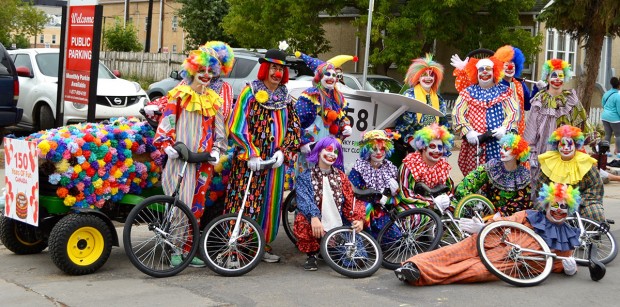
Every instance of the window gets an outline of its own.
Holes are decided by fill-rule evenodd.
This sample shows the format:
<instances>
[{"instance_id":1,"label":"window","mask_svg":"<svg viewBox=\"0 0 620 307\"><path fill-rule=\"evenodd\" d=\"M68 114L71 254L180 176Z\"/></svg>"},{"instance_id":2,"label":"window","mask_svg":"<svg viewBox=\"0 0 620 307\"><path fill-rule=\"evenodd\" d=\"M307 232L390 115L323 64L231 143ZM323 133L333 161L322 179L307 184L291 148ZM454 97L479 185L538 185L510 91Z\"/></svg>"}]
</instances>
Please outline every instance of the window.
<instances>
[{"instance_id":1,"label":"window","mask_svg":"<svg viewBox=\"0 0 620 307\"><path fill-rule=\"evenodd\" d=\"M14 64L16 68L22 66L28 68L30 71L32 75L33 71L33 70L31 62L28 54L19 54L15 56Z\"/></svg>"},{"instance_id":2,"label":"window","mask_svg":"<svg viewBox=\"0 0 620 307\"><path fill-rule=\"evenodd\" d=\"M233 69L228 77L233 78L244 78L248 77L248 76L256 65L258 65L258 61L256 60L247 59L243 58L236 58L235 61Z\"/></svg>"},{"instance_id":3,"label":"window","mask_svg":"<svg viewBox=\"0 0 620 307\"><path fill-rule=\"evenodd\" d=\"M56 36L54 33L52 36L52 44L56 44Z\"/></svg>"},{"instance_id":4,"label":"window","mask_svg":"<svg viewBox=\"0 0 620 307\"><path fill-rule=\"evenodd\" d=\"M554 29L547 29L546 60L548 60L556 58L564 60L568 62L573 70L575 69L576 61L577 40L572 37L569 33L560 32Z\"/></svg>"},{"instance_id":5,"label":"window","mask_svg":"<svg viewBox=\"0 0 620 307\"><path fill-rule=\"evenodd\" d=\"M178 23L178 16L173 16L172 21L172 31L175 32L177 31Z\"/></svg>"},{"instance_id":6,"label":"window","mask_svg":"<svg viewBox=\"0 0 620 307\"><path fill-rule=\"evenodd\" d=\"M360 88L360 87L354 79L354 78L348 76L344 76L344 81L346 86L352 89L359 90Z\"/></svg>"},{"instance_id":7,"label":"window","mask_svg":"<svg viewBox=\"0 0 620 307\"><path fill-rule=\"evenodd\" d=\"M177 46L178 45L174 44L172 46L172 53L177 53Z\"/></svg>"},{"instance_id":8,"label":"window","mask_svg":"<svg viewBox=\"0 0 620 307\"><path fill-rule=\"evenodd\" d=\"M40 44L44 43L45 39L45 38L44 34L41 34L39 39L39 43L42 43Z\"/></svg>"}]
</instances>

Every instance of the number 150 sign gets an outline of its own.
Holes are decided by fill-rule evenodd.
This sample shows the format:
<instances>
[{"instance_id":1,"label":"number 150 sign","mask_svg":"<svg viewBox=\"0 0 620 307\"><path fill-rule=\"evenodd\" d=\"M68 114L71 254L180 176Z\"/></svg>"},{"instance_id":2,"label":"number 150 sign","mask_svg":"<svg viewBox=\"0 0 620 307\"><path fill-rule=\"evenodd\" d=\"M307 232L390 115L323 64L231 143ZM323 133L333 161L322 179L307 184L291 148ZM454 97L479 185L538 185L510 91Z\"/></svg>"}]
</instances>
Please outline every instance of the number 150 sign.
<instances>
[{"instance_id":1,"label":"number 150 sign","mask_svg":"<svg viewBox=\"0 0 620 307\"><path fill-rule=\"evenodd\" d=\"M5 172L5 183L6 189L5 200L6 205L4 215L7 217L33 225L38 226L39 209L38 180L38 159L36 149L36 143L22 140L4 138Z\"/></svg>"}]
</instances>

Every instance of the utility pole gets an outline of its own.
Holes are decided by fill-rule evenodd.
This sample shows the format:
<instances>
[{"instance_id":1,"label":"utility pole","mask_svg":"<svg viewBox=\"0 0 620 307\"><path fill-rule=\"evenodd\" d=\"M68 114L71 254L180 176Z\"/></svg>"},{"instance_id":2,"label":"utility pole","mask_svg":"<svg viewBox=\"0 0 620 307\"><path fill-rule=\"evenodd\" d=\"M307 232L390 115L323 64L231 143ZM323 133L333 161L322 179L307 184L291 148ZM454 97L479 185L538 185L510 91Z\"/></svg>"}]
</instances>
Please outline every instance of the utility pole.
<instances>
[{"instance_id":1,"label":"utility pole","mask_svg":"<svg viewBox=\"0 0 620 307\"><path fill-rule=\"evenodd\" d=\"M144 52L149 54L150 50L151 38L152 18L153 0L149 0L148 13L147 20L146 33L145 48Z\"/></svg>"}]
</instances>

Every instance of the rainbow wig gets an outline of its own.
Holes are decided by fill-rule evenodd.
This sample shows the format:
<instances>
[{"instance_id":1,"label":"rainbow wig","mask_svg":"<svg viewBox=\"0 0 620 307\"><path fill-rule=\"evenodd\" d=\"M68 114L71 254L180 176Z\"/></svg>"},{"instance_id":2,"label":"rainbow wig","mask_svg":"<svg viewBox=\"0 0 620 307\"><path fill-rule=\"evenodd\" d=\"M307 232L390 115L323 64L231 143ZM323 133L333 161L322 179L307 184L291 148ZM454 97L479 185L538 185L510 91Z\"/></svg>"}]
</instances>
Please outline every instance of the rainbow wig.
<instances>
[{"instance_id":1,"label":"rainbow wig","mask_svg":"<svg viewBox=\"0 0 620 307\"><path fill-rule=\"evenodd\" d=\"M550 76L551 72L558 70L562 70L564 73L564 82L568 82L571 77L571 67L569 63L563 60L559 59L552 59L547 61L543 64L542 71L542 80L547 80L548 76Z\"/></svg>"},{"instance_id":2,"label":"rainbow wig","mask_svg":"<svg viewBox=\"0 0 620 307\"><path fill-rule=\"evenodd\" d=\"M568 125L563 125L554 131L551 135L548 140L548 144L551 145L553 150L557 150L560 140L564 137L572 138L575 142L576 148L578 150L582 148L585 141L585 137L580 128Z\"/></svg>"},{"instance_id":3,"label":"rainbow wig","mask_svg":"<svg viewBox=\"0 0 620 307\"><path fill-rule=\"evenodd\" d=\"M220 63L216 55L214 50L209 48L200 48L199 50L195 50L191 51L188 57L184 61L182 65L182 69L180 73L187 83L187 84L191 84L195 75L201 70L206 67L210 67L210 72L215 76L219 75L221 67Z\"/></svg>"},{"instance_id":4,"label":"rainbow wig","mask_svg":"<svg viewBox=\"0 0 620 307\"><path fill-rule=\"evenodd\" d=\"M527 141L520 136L516 134L509 133L504 135L499 142L500 146L507 145L511 149L513 154L519 162L523 162L527 161L530 155L530 147Z\"/></svg>"},{"instance_id":5,"label":"rainbow wig","mask_svg":"<svg viewBox=\"0 0 620 307\"><path fill-rule=\"evenodd\" d=\"M472 84L478 84L478 69L476 66L481 59L474 58L470 58L467 63L464 69L469 79ZM503 62L494 56L488 58L484 58L493 62L493 77L494 83L498 83L501 78L503 69Z\"/></svg>"},{"instance_id":6,"label":"rainbow wig","mask_svg":"<svg viewBox=\"0 0 620 307\"><path fill-rule=\"evenodd\" d=\"M227 44L221 41L209 41L203 46L214 50L221 65L221 74L226 75L232 70L234 62L234 53L232 48Z\"/></svg>"},{"instance_id":7,"label":"rainbow wig","mask_svg":"<svg viewBox=\"0 0 620 307\"><path fill-rule=\"evenodd\" d=\"M520 77L525 61L525 57L523 53L519 48L508 45L504 45L506 46L501 47L495 52L494 56L498 59L503 62L514 62L515 68L515 72L514 77Z\"/></svg>"},{"instance_id":8,"label":"rainbow wig","mask_svg":"<svg viewBox=\"0 0 620 307\"><path fill-rule=\"evenodd\" d=\"M453 145L454 136L448 131L446 127L438 125L436 122L415 132L414 137L414 149L420 151L426 148L430 143L434 139L440 139L444 146L444 154L450 151Z\"/></svg>"},{"instance_id":9,"label":"rainbow wig","mask_svg":"<svg viewBox=\"0 0 620 307\"><path fill-rule=\"evenodd\" d=\"M364 133L362 140L358 144L360 148L360 157L365 160L369 159L372 151L374 147L384 148L387 159L393 154L394 150L394 146L392 141L390 137L386 131L382 130L372 130Z\"/></svg>"},{"instance_id":10,"label":"rainbow wig","mask_svg":"<svg viewBox=\"0 0 620 307\"><path fill-rule=\"evenodd\" d=\"M440 64L433 60L433 55L428 52L424 58L419 58L412 60L412 63L409 67L405 77L405 83L412 87L418 84L422 73L429 69L432 70L436 77L435 81L431 89L436 93L443 79L444 75L444 67Z\"/></svg>"},{"instance_id":11,"label":"rainbow wig","mask_svg":"<svg viewBox=\"0 0 620 307\"><path fill-rule=\"evenodd\" d=\"M336 138L329 136L318 141L312 151L306 157L307 161L314 164L318 164L320 157L320 153L322 150L330 145L334 146L338 151L338 157L333 165L339 169L343 171L343 151L342 147L340 143Z\"/></svg>"},{"instance_id":12,"label":"rainbow wig","mask_svg":"<svg viewBox=\"0 0 620 307\"><path fill-rule=\"evenodd\" d=\"M547 204L556 203L556 204L562 202L568 204L568 212L570 216L578 210L581 199L580 193L578 189L571 186L560 183L550 183L549 185L543 184L539 193L538 199L541 209L545 209Z\"/></svg>"}]
</instances>

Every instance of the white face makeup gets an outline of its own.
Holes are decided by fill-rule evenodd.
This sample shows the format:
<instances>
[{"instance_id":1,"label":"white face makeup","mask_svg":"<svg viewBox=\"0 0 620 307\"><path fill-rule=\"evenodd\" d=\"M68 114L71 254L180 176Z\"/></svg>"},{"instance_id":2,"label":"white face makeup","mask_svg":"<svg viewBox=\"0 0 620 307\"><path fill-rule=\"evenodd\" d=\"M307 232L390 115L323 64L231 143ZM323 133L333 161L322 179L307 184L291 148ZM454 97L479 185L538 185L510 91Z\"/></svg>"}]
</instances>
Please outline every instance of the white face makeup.
<instances>
[{"instance_id":1,"label":"white face makeup","mask_svg":"<svg viewBox=\"0 0 620 307\"><path fill-rule=\"evenodd\" d=\"M573 139L568 137L562 137L558 145L558 150L563 161L564 160L571 160L574 156L576 151L576 147L575 143Z\"/></svg>"},{"instance_id":2,"label":"white face makeup","mask_svg":"<svg viewBox=\"0 0 620 307\"><path fill-rule=\"evenodd\" d=\"M561 224L564 222L568 215L568 205L562 202L563 203L554 203L547 205L546 212L547 219L548 219L552 222L557 224Z\"/></svg>"},{"instance_id":3,"label":"white face makeup","mask_svg":"<svg viewBox=\"0 0 620 307\"><path fill-rule=\"evenodd\" d=\"M515 65L513 61L504 63L504 75L508 77L513 77L515 73Z\"/></svg>"},{"instance_id":4,"label":"white face makeup","mask_svg":"<svg viewBox=\"0 0 620 307\"><path fill-rule=\"evenodd\" d=\"M430 69L427 69L427 70L423 72L419 79L419 84L423 87L425 91L429 92L435 81L435 76L434 72Z\"/></svg>"},{"instance_id":5,"label":"white face makeup","mask_svg":"<svg viewBox=\"0 0 620 307\"><path fill-rule=\"evenodd\" d=\"M383 161L384 160L386 156L385 152L385 148L382 147L376 144L372 151L370 157L372 162L379 163Z\"/></svg>"},{"instance_id":6,"label":"white face makeup","mask_svg":"<svg viewBox=\"0 0 620 307\"><path fill-rule=\"evenodd\" d=\"M563 70L555 70L549 75L548 80L548 82L551 88L561 89L563 85L564 81L564 74Z\"/></svg>"},{"instance_id":7,"label":"white face makeup","mask_svg":"<svg viewBox=\"0 0 620 307\"><path fill-rule=\"evenodd\" d=\"M205 69L201 69L195 76L195 81L202 85L206 85L205 86L209 84L212 78L212 74Z\"/></svg>"},{"instance_id":8,"label":"white face makeup","mask_svg":"<svg viewBox=\"0 0 620 307\"><path fill-rule=\"evenodd\" d=\"M319 155L322 162L330 166L334 164L338 157L338 151L334 146L330 145L329 145L322 150Z\"/></svg>"},{"instance_id":9,"label":"white face makeup","mask_svg":"<svg viewBox=\"0 0 620 307\"><path fill-rule=\"evenodd\" d=\"M433 139L429 144L423 151L423 155L428 161L437 162L443 155L444 148L443 143L441 140L437 139Z\"/></svg>"},{"instance_id":10,"label":"white face makeup","mask_svg":"<svg viewBox=\"0 0 620 307\"><path fill-rule=\"evenodd\" d=\"M324 88L329 90L333 90L334 87L337 80L336 78L336 74L335 70L331 69L329 69L324 73L322 78L321 80L321 84Z\"/></svg>"},{"instance_id":11,"label":"white face makeup","mask_svg":"<svg viewBox=\"0 0 620 307\"><path fill-rule=\"evenodd\" d=\"M511 161L515 159L515 155L512 153L512 149L510 147L506 145L502 145L500 149L500 160L503 162L507 162Z\"/></svg>"},{"instance_id":12,"label":"white face makeup","mask_svg":"<svg viewBox=\"0 0 620 307\"><path fill-rule=\"evenodd\" d=\"M489 87L494 84L493 83L493 67L491 66L482 66L478 68L478 79L479 85L485 88Z\"/></svg>"}]
</instances>

